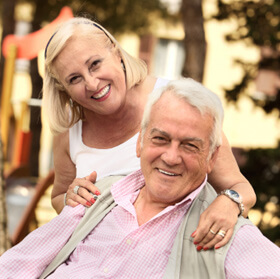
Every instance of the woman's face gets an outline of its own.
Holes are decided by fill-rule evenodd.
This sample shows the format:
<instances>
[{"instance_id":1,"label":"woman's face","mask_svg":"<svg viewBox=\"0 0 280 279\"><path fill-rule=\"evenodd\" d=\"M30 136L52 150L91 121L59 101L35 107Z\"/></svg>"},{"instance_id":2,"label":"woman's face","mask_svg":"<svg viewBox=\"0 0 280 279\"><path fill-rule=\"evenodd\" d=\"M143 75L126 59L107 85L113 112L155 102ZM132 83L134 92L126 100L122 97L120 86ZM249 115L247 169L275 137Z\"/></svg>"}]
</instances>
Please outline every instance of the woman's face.
<instances>
[{"instance_id":1,"label":"woman's face","mask_svg":"<svg viewBox=\"0 0 280 279\"><path fill-rule=\"evenodd\" d=\"M126 96L126 89L125 74L121 63L121 59L117 53L112 49L111 50L105 47L103 42L95 38L87 38L83 37L81 38L70 39L66 46L54 61L53 68L55 74L60 82L64 87L72 99L85 108L85 113L87 110L97 114L106 115L110 115L118 112L123 106Z\"/></svg>"}]
</instances>

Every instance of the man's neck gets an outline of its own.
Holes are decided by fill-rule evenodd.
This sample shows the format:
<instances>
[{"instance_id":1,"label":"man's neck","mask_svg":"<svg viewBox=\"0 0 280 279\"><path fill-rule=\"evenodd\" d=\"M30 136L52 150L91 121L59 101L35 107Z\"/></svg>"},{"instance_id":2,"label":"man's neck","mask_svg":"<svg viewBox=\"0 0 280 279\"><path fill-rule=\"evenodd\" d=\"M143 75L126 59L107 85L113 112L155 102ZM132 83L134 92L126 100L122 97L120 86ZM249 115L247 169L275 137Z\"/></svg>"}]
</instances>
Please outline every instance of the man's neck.
<instances>
[{"instance_id":1,"label":"man's neck","mask_svg":"<svg viewBox=\"0 0 280 279\"><path fill-rule=\"evenodd\" d=\"M157 202L155 202L151 200L147 197L146 189L145 185L140 191L140 192L134 203L138 224L140 226L152 219L155 216L167 207L170 204L165 204Z\"/></svg>"}]
</instances>

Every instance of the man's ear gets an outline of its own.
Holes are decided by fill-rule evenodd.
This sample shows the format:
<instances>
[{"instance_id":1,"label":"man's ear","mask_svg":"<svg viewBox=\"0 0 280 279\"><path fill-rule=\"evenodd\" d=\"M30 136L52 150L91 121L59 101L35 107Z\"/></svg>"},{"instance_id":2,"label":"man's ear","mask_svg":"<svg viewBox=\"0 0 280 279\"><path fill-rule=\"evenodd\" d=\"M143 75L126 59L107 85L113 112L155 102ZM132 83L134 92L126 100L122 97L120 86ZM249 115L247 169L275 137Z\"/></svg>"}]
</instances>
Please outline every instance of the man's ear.
<instances>
[{"instance_id":1,"label":"man's ear","mask_svg":"<svg viewBox=\"0 0 280 279\"><path fill-rule=\"evenodd\" d=\"M141 134L142 134L140 130L139 135L137 140L136 149L136 154L138 158L140 158L141 152Z\"/></svg>"},{"instance_id":2,"label":"man's ear","mask_svg":"<svg viewBox=\"0 0 280 279\"><path fill-rule=\"evenodd\" d=\"M208 166L207 171L208 174L211 172L214 167L215 163L217 159L220 147L221 146L217 147L215 151L212 154L208 162Z\"/></svg>"}]
</instances>

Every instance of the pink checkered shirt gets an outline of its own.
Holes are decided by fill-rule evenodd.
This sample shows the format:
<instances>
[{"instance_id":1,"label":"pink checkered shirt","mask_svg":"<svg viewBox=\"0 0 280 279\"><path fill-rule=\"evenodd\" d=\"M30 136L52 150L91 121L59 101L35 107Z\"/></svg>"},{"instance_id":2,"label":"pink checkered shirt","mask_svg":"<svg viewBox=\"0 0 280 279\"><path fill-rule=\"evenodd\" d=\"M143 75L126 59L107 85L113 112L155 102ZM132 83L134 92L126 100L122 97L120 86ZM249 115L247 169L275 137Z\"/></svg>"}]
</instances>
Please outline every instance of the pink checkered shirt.
<instances>
[{"instance_id":1,"label":"pink checkered shirt","mask_svg":"<svg viewBox=\"0 0 280 279\"><path fill-rule=\"evenodd\" d=\"M141 172L138 171L118 182L112 188L112 195L118 205L111 211L76 249L65 263L60 266L49 278L80 278L162 278L177 230L184 215L190 206L192 201L201 189L205 183L179 203L173 206L169 206L148 222L139 227L133 204L144 182ZM84 209L81 205L74 208L67 207L55 218L49 223L31 233L22 242L5 253L0 259L0 278L27 279L38 278L43 271L67 241L84 213ZM227 255L225 263L226 278L280 278L280 249L264 237L255 226L244 226L238 231Z\"/></svg>"}]
</instances>

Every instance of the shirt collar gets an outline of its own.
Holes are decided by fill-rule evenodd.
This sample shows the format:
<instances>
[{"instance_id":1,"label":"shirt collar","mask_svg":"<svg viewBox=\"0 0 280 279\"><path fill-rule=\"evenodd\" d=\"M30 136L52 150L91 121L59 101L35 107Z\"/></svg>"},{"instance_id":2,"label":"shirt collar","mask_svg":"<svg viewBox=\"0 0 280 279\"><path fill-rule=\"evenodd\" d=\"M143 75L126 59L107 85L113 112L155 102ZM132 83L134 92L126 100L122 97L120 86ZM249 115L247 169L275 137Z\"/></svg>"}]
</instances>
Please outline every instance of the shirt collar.
<instances>
[{"instance_id":1,"label":"shirt collar","mask_svg":"<svg viewBox=\"0 0 280 279\"><path fill-rule=\"evenodd\" d=\"M111 192L113 197L117 204L124 196L129 195L135 192L141 188L145 185L145 181L141 169L134 172L122 179L113 184L111 188ZM206 174L205 178L201 185L184 198L183 200L177 203L179 205L183 203L188 200L192 202L203 188L206 184L208 176Z\"/></svg>"}]
</instances>

